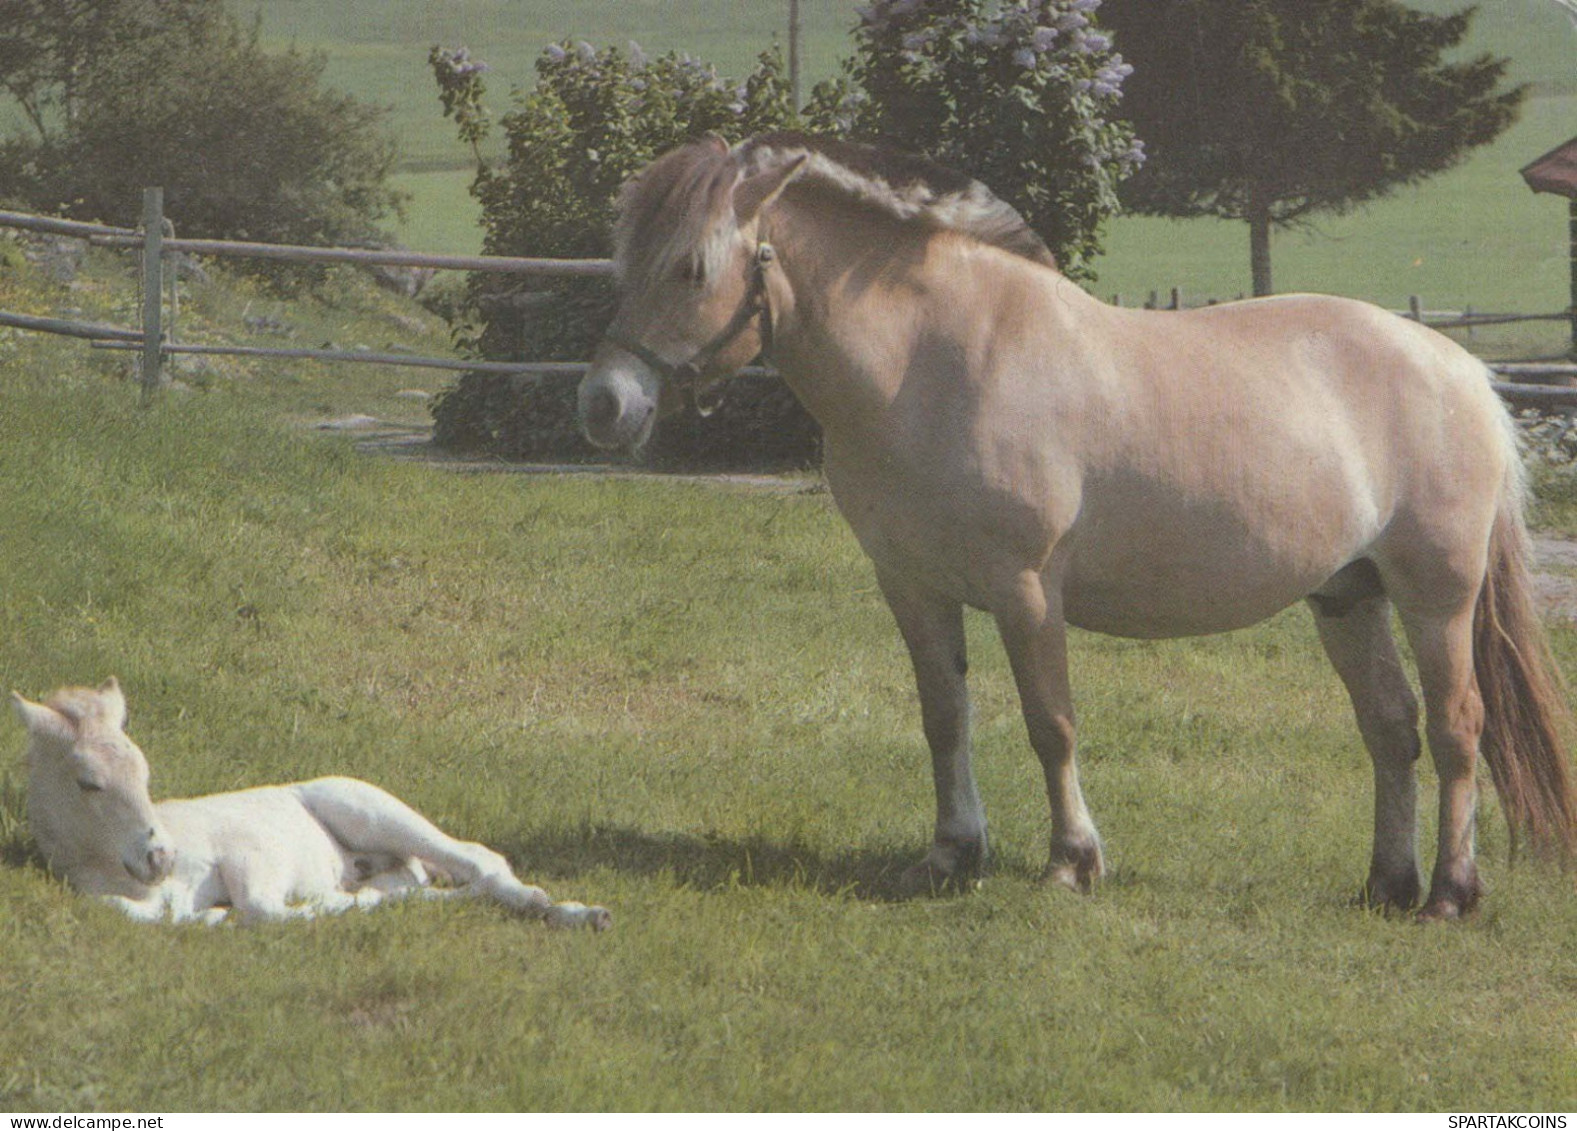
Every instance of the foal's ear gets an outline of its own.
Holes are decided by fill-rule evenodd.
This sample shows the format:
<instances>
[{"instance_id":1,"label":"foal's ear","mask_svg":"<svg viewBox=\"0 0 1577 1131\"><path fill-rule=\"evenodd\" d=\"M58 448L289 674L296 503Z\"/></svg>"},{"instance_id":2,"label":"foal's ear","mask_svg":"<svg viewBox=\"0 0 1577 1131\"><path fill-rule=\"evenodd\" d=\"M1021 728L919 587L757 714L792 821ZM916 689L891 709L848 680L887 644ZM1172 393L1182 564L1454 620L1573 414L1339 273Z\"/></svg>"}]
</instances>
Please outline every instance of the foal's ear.
<instances>
[{"instance_id":1,"label":"foal's ear","mask_svg":"<svg viewBox=\"0 0 1577 1131\"><path fill-rule=\"evenodd\" d=\"M809 158L808 154L803 153L790 161L783 162L737 182L733 191L733 203L737 221L741 225L747 224L776 199L780 193L802 173Z\"/></svg>"},{"instance_id":2,"label":"foal's ear","mask_svg":"<svg viewBox=\"0 0 1577 1131\"><path fill-rule=\"evenodd\" d=\"M13 691L11 695L12 706L18 718L31 734L73 741L75 732L72 722L61 714L48 706L28 701L19 694Z\"/></svg>"},{"instance_id":3,"label":"foal's ear","mask_svg":"<svg viewBox=\"0 0 1577 1131\"><path fill-rule=\"evenodd\" d=\"M117 678L111 675L98 689L99 693L110 709L110 714L116 721L118 726L124 729L127 721L127 710L125 698Z\"/></svg>"}]
</instances>

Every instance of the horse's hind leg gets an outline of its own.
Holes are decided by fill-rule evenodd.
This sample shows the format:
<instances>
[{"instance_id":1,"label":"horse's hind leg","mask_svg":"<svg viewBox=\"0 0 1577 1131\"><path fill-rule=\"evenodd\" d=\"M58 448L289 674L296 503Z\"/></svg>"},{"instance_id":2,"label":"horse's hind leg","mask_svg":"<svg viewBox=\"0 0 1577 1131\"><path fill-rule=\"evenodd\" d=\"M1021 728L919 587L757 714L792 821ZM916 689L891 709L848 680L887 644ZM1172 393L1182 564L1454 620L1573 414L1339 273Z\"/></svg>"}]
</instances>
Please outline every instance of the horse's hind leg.
<instances>
[{"instance_id":1,"label":"horse's hind leg","mask_svg":"<svg viewBox=\"0 0 1577 1131\"><path fill-rule=\"evenodd\" d=\"M1383 593L1372 593L1353 599L1316 595L1309 600L1323 647L1349 694L1360 732L1372 759L1375 786L1373 851L1363 898L1369 906L1407 910L1418 902L1420 887L1416 847L1416 789L1415 766L1420 750L1418 705L1398 655L1390 624L1390 603Z\"/></svg>"},{"instance_id":2,"label":"horse's hind leg","mask_svg":"<svg viewBox=\"0 0 1577 1131\"><path fill-rule=\"evenodd\" d=\"M1438 850L1427 901L1421 914L1427 918L1456 918L1472 910L1482 893L1474 855L1475 817L1477 793L1475 770L1485 713L1475 673L1472 644L1473 603L1467 598L1457 610L1447 613L1411 614L1403 607L1403 619L1416 659L1425 704L1428 741L1439 779L1439 833Z\"/></svg>"},{"instance_id":3,"label":"horse's hind leg","mask_svg":"<svg viewBox=\"0 0 1577 1131\"><path fill-rule=\"evenodd\" d=\"M353 852L417 860L446 874L453 880L516 911L566 925L583 923L601 930L612 921L604 909L555 904L541 888L520 882L503 856L483 845L454 839L404 802L372 784L352 778L323 778L293 786L303 804L337 840Z\"/></svg>"}]
</instances>

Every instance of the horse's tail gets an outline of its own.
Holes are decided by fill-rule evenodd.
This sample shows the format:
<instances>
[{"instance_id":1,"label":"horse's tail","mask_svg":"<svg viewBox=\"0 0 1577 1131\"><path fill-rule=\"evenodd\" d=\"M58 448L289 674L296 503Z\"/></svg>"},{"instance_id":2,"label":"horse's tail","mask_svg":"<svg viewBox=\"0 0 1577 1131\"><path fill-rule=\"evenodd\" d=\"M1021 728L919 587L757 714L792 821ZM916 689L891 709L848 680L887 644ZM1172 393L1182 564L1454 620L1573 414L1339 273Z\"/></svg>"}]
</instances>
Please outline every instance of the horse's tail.
<instances>
[{"instance_id":1,"label":"horse's tail","mask_svg":"<svg viewBox=\"0 0 1577 1131\"><path fill-rule=\"evenodd\" d=\"M1577 853L1577 794L1573 790L1564 735L1572 732L1565 683L1554 661L1534 606L1529 569L1531 542L1523 518L1523 495L1519 463L1509 479L1491 535L1488 566L1474 617L1474 662L1485 714L1481 748L1511 830L1513 848L1519 833L1525 833L1536 852L1570 861Z\"/></svg>"}]
</instances>

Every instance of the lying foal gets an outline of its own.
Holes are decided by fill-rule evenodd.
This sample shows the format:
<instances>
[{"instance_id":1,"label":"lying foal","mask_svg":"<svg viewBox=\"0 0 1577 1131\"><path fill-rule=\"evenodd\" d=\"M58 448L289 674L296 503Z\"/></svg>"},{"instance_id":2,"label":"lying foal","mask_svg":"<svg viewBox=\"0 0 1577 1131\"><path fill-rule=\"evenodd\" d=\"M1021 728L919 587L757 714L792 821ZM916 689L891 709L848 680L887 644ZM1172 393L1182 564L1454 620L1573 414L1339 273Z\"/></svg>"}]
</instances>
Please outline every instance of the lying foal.
<instances>
[{"instance_id":1,"label":"lying foal","mask_svg":"<svg viewBox=\"0 0 1577 1131\"><path fill-rule=\"evenodd\" d=\"M556 925L607 929L612 917L604 908L553 902L542 889L520 882L501 855L479 844L454 840L397 798L366 782L341 776L154 804L148 794L149 767L141 750L124 733L127 706L113 677L99 689L63 688L38 705L13 693L13 706L28 731L28 813L33 834L51 869L80 891L107 899L136 920L219 923L233 910L243 921L310 918L409 894L486 896L524 915ZM433 872L461 886L450 888L429 887Z\"/></svg>"}]
</instances>

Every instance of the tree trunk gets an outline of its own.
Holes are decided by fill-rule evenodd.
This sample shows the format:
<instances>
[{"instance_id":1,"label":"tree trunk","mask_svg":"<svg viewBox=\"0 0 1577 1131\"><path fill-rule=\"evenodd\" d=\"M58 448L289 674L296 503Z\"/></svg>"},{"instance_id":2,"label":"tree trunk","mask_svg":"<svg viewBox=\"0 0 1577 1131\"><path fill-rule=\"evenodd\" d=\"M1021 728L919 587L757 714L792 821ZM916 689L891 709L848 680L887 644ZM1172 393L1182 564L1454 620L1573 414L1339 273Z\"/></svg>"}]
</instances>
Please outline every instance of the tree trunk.
<instances>
[{"instance_id":1,"label":"tree trunk","mask_svg":"<svg viewBox=\"0 0 1577 1131\"><path fill-rule=\"evenodd\" d=\"M1248 214L1250 230L1250 245L1253 294L1257 297L1273 293L1271 257L1271 217L1268 203L1257 199L1250 203Z\"/></svg>"}]
</instances>

